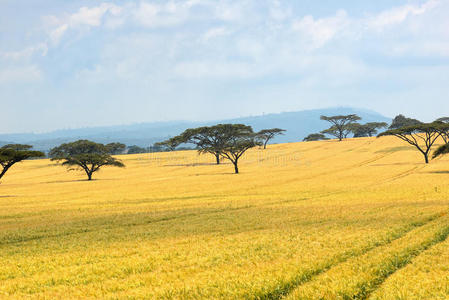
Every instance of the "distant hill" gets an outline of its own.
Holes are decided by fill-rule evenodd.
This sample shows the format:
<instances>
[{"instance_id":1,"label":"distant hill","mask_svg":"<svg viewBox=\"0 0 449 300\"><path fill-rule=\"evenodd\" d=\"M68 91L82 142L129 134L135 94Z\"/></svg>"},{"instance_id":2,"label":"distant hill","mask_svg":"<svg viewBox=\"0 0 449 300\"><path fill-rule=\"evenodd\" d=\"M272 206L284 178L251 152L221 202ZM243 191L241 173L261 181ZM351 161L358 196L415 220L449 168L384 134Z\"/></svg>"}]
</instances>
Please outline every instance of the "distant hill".
<instances>
[{"instance_id":1,"label":"distant hill","mask_svg":"<svg viewBox=\"0 0 449 300\"><path fill-rule=\"evenodd\" d=\"M361 122L371 122L375 121L384 122L391 122L391 119L373 111L346 107L333 108L309 110L246 117L233 119L204 122L180 121L145 123L126 125L60 130L46 133L0 134L0 141L10 141L7 143L25 143L33 145L35 149L45 151L62 143L73 141L79 139L89 139L100 143L119 142L129 145L137 145L142 147L146 147L154 143L175 135L179 134L187 128L210 125L220 123L241 123L250 125L257 131L266 128L278 127L287 130L286 134L275 138L271 143L280 143L301 141L307 134L318 132L329 127L327 122L320 120L320 115L356 114L363 118Z\"/></svg>"}]
</instances>

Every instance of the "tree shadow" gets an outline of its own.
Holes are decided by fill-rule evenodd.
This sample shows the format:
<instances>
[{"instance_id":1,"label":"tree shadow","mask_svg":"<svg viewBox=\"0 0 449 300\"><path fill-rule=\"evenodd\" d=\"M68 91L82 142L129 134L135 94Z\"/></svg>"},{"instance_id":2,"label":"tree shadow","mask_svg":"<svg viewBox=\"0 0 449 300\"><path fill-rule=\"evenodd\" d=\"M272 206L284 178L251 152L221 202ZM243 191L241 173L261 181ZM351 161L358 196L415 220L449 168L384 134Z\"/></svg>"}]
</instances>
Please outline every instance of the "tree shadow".
<instances>
[{"instance_id":1,"label":"tree shadow","mask_svg":"<svg viewBox=\"0 0 449 300\"><path fill-rule=\"evenodd\" d=\"M40 182L44 184L61 183L78 182L88 181L87 179L79 179L75 180L60 180L52 181Z\"/></svg>"},{"instance_id":2,"label":"tree shadow","mask_svg":"<svg viewBox=\"0 0 449 300\"><path fill-rule=\"evenodd\" d=\"M418 162L405 162L391 163L375 164L370 165L372 166L395 166L412 165L421 165L425 164L424 161L420 163Z\"/></svg>"},{"instance_id":3,"label":"tree shadow","mask_svg":"<svg viewBox=\"0 0 449 300\"><path fill-rule=\"evenodd\" d=\"M391 153L403 151L415 151L415 148L412 146L398 146L394 147L390 147L379 150L374 153Z\"/></svg>"},{"instance_id":4,"label":"tree shadow","mask_svg":"<svg viewBox=\"0 0 449 300\"><path fill-rule=\"evenodd\" d=\"M197 163L179 164L165 164L162 166L167 167L177 167L179 166L186 167L205 166L207 166L217 165L217 164L213 162L211 163ZM226 165L231 163L227 163L221 162L220 165Z\"/></svg>"},{"instance_id":5,"label":"tree shadow","mask_svg":"<svg viewBox=\"0 0 449 300\"><path fill-rule=\"evenodd\" d=\"M44 184L61 183L79 182L84 182L103 181L107 181L118 180L116 179L96 179L94 178L90 180L86 179L82 179L66 180L60 180L52 181L40 182Z\"/></svg>"},{"instance_id":6,"label":"tree shadow","mask_svg":"<svg viewBox=\"0 0 449 300\"><path fill-rule=\"evenodd\" d=\"M222 172L218 173L200 173L188 175L191 176L207 176L224 175L233 175L236 173L234 172Z\"/></svg>"},{"instance_id":7,"label":"tree shadow","mask_svg":"<svg viewBox=\"0 0 449 300\"><path fill-rule=\"evenodd\" d=\"M426 173L441 174L449 174L449 170L445 170L447 171L434 171L424 172L422 173Z\"/></svg>"}]
</instances>

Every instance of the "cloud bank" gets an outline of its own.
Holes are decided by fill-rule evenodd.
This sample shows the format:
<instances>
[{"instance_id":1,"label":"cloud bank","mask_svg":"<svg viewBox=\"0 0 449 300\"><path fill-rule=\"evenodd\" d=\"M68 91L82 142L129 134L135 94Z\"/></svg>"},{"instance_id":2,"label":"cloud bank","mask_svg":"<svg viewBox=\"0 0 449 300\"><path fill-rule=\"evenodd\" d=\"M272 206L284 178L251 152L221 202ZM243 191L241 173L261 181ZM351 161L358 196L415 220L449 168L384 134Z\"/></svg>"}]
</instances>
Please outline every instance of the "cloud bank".
<instances>
[{"instance_id":1,"label":"cloud bank","mask_svg":"<svg viewBox=\"0 0 449 300\"><path fill-rule=\"evenodd\" d=\"M315 8L298 7L288 2L268 0L215 1L203 0L157 1L98 2L94 5L76 5L77 0L55 12L43 13L14 44L20 45L12 49L0 43L0 96L8 101L10 113L23 113L30 122L22 126L12 119L7 131L45 130L67 126L79 126L175 119L210 119L326 106L349 105L371 108L391 116L400 112L423 118L433 118L436 113L423 105L424 98L431 98L440 112L449 109L443 96L448 94L449 48L449 0L408 1L396 6L380 6L375 10L355 10L343 1L326 14ZM99 112L94 121L85 116L82 107L89 107ZM37 121L36 112L49 117L47 122ZM30 100L30 92L44 107L33 107L34 100ZM31 104L30 108L18 106L20 102Z\"/></svg>"}]
</instances>

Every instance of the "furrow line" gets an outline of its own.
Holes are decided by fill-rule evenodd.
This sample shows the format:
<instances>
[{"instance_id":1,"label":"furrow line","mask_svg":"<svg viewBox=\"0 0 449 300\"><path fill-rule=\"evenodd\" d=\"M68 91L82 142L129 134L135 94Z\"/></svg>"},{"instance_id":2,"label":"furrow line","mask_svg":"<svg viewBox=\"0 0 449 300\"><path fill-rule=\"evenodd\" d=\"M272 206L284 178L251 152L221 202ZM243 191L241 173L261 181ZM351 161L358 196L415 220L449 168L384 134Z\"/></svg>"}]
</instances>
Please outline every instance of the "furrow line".
<instances>
[{"instance_id":1,"label":"furrow line","mask_svg":"<svg viewBox=\"0 0 449 300\"><path fill-rule=\"evenodd\" d=\"M401 238L410 232L431 222L441 217L443 214L435 214L422 220L413 222L395 231L392 231L386 238L367 245L360 249L354 249L346 251L323 263L319 266L317 268L311 269L301 273L287 281L280 284L267 291L263 291L262 293L253 295L252 299L260 300L265 299L281 299L285 297L289 294L296 288L301 285L312 280L314 277L319 275L340 264L345 262L349 259L363 255L372 250L378 247L384 246L389 244L396 240Z\"/></svg>"},{"instance_id":2,"label":"furrow line","mask_svg":"<svg viewBox=\"0 0 449 300\"><path fill-rule=\"evenodd\" d=\"M435 234L433 238L424 242L416 247L407 248L390 258L382 264L376 272L373 280L359 284L357 292L351 295L345 295L347 299L358 299L362 300L366 299L376 290L381 286L383 282L396 272L411 263L414 258L420 255L420 254L433 246L445 241L449 235L449 227L446 227Z\"/></svg>"}]
</instances>

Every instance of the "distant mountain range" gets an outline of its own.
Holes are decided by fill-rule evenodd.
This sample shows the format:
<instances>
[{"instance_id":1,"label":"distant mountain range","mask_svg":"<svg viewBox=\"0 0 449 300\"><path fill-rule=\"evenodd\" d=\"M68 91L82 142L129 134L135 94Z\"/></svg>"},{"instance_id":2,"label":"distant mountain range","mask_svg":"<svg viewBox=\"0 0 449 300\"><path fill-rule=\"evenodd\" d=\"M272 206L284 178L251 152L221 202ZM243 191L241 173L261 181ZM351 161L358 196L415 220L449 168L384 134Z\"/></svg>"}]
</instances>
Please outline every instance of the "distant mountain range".
<instances>
[{"instance_id":1,"label":"distant mountain range","mask_svg":"<svg viewBox=\"0 0 449 300\"><path fill-rule=\"evenodd\" d=\"M316 133L329 127L329 123L325 121L320 120L320 115L326 115L357 114L362 118L361 123L368 122L391 122L391 119L373 111L348 107L307 110L294 112L286 112L275 114L270 114L232 119L203 122L185 121L178 121L145 123L126 125L61 130L45 133L38 133L0 134L0 144L13 143L24 143L33 145L36 150L47 151L52 148L63 143L81 139L87 139L102 143L119 142L129 145L137 145L143 147L147 147L155 143L176 135L188 128L211 125L221 123L241 123L252 126L256 132L262 129L278 127L287 130L285 135L276 137L271 143L281 143L302 141L304 137L311 133Z\"/></svg>"}]
</instances>

